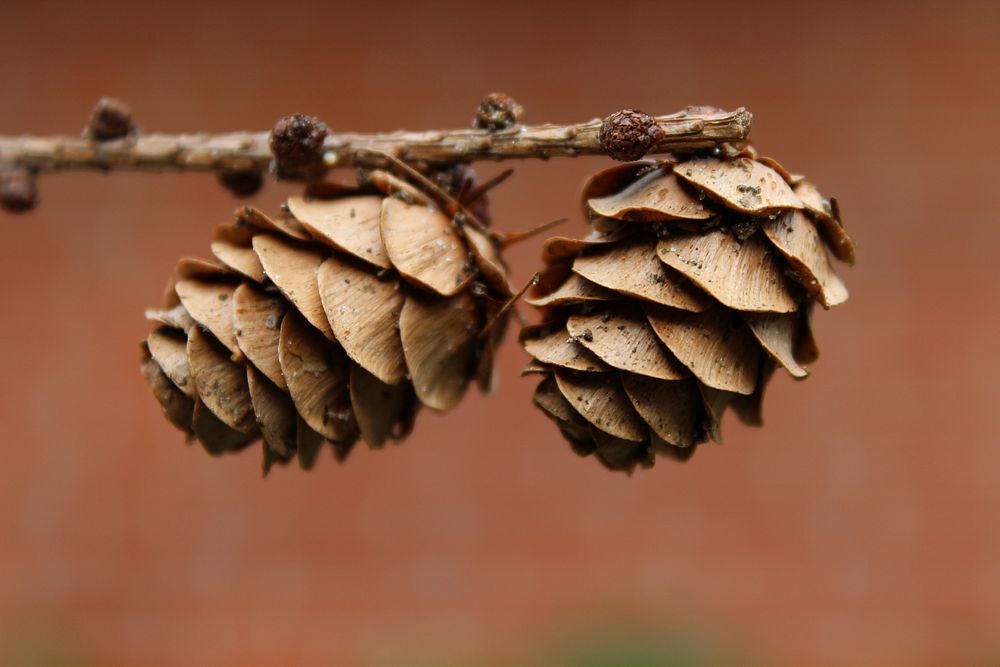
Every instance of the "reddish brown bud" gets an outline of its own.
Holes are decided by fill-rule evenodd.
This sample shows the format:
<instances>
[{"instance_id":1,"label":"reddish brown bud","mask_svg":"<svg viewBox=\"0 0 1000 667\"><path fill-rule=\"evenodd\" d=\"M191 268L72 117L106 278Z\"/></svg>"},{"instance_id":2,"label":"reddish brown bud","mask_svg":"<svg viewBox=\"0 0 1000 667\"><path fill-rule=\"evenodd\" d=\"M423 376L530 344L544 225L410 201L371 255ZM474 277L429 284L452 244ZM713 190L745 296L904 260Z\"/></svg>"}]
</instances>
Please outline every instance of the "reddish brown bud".
<instances>
[{"instance_id":1,"label":"reddish brown bud","mask_svg":"<svg viewBox=\"0 0 1000 667\"><path fill-rule=\"evenodd\" d=\"M0 206L6 211L12 213L24 213L33 209L37 203L38 195L34 176L28 172L22 171L0 173Z\"/></svg>"},{"instance_id":2,"label":"reddish brown bud","mask_svg":"<svg viewBox=\"0 0 1000 667\"><path fill-rule=\"evenodd\" d=\"M599 142L609 156L618 161L631 161L640 159L664 137L663 130L652 116L636 110L627 109L613 113L603 120L599 133Z\"/></svg>"},{"instance_id":3,"label":"reddish brown bud","mask_svg":"<svg viewBox=\"0 0 1000 667\"><path fill-rule=\"evenodd\" d=\"M278 120L273 127L270 138L270 147L276 161L279 175L303 175L308 172L313 171L322 165L324 141L327 135L327 126L317 118L300 114L291 114Z\"/></svg>"},{"instance_id":4,"label":"reddish brown bud","mask_svg":"<svg viewBox=\"0 0 1000 667\"><path fill-rule=\"evenodd\" d=\"M235 197L249 197L259 192L263 185L264 178L263 173L257 170L233 170L219 173L218 177L221 185L231 192Z\"/></svg>"},{"instance_id":5,"label":"reddish brown bud","mask_svg":"<svg viewBox=\"0 0 1000 667\"><path fill-rule=\"evenodd\" d=\"M523 112L523 107L507 94L503 93L491 93L479 103L473 123L473 127L493 132L509 128L517 124Z\"/></svg>"},{"instance_id":6,"label":"reddish brown bud","mask_svg":"<svg viewBox=\"0 0 1000 667\"><path fill-rule=\"evenodd\" d=\"M92 111L86 131L86 135L97 141L107 141L121 138L134 132L135 128L131 111L127 105L121 101L110 97L103 97L97 103Z\"/></svg>"}]
</instances>

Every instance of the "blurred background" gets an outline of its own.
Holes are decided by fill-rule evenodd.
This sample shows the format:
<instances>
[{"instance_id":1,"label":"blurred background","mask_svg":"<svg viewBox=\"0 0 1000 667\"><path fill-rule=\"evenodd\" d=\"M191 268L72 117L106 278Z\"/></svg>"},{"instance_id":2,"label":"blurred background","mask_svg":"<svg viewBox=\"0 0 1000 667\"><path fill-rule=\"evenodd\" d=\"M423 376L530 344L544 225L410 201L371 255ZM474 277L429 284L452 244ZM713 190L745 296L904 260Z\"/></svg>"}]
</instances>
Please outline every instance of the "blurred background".
<instances>
[{"instance_id":1,"label":"blurred background","mask_svg":"<svg viewBox=\"0 0 1000 667\"><path fill-rule=\"evenodd\" d=\"M630 478L576 457L530 399L536 381L516 377L527 357L511 339L501 355L502 385L489 401L472 392L447 419L424 411L406 444L376 452L358 449L342 467L327 455L310 475L288 467L261 479L258 450L214 461L165 422L138 369L144 307L155 304L177 257L207 254L212 226L227 220L237 203L207 175L79 174L43 177L40 209L28 216L0 215L0 425L0 664L7 665L957 665L1000 665L1000 396L992 380L1000 373L996 159L1000 143L1000 4L991 2L671 3L308 3L5 2L2 11L0 133L77 133L101 94L126 99L143 129L169 132L265 129L286 112L316 113L336 131L467 126L481 96L499 89L525 105L527 122L576 122L628 107L665 114L695 103L752 109L754 144L838 197L860 253L857 268L840 268L853 296L846 305L815 317L822 356L807 382L778 377L766 398L766 427L756 431L728 418L723 446L706 446L685 466L664 461ZM496 227L516 231L569 214L562 232L583 232L577 197L582 179L610 162L590 158L524 163L492 199ZM512 250L515 279L523 283L537 267L541 238ZM251 203L273 210L295 187L270 183Z\"/></svg>"}]
</instances>

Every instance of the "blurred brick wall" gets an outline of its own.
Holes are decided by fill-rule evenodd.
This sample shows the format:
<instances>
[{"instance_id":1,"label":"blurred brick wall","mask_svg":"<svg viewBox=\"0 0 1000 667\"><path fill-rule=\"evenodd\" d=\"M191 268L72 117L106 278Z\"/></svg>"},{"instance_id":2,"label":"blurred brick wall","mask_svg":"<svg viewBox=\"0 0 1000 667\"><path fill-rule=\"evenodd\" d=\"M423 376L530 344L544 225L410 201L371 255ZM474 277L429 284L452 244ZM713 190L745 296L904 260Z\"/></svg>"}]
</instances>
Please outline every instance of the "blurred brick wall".
<instances>
[{"instance_id":1,"label":"blurred brick wall","mask_svg":"<svg viewBox=\"0 0 1000 667\"><path fill-rule=\"evenodd\" d=\"M78 174L44 178L40 211L21 219L2 215L0 344L0 661L34 641L47 641L96 664L413 664L420 655L449 655L463 661L524 659L535 647L596 618L630 618L667 633L688 627L772 664L969 664L1000 655L1000 420L993 378L1000 372L996 184L1000 4L954 3L491 3L424 6L420 3L5 3L0 44L0 133L78 131L99 94L115 94L132 103L142 127L161 131L258 129L291 110L317 113L335 128L365 131L464 125L482 93L506 89L526 105L528 121L576 121L628 106L664 114L694 102L752 109L756 144L840 198L861 262L844 274L853 295L846 307L816 317L823 356L804 384L781 378L768 396L764 430L726 423L726 445L706 448L685 467L665 463L628 480L575 457L529 401L534 381L516 378L525 356L513 343L502 354L503 385L490 401L471 395L447 419L424 412L407 444L381 452L358 451L342 468L326 458L311 475L284 469L261 481L257 452L213 461L166 424L137 371L138 343L149 330L141 311L156 300L176 257L207 254L210 231L235 205L210 177ZM581 179L606 162L582 158L524 165L494 198L497 227L513 231L570 213L579 232L576 196ZM540 241L511 253L519 282L532 274ZM273 208L292 188L270 184L253 202Z\"/></svg>"}]
</instances>

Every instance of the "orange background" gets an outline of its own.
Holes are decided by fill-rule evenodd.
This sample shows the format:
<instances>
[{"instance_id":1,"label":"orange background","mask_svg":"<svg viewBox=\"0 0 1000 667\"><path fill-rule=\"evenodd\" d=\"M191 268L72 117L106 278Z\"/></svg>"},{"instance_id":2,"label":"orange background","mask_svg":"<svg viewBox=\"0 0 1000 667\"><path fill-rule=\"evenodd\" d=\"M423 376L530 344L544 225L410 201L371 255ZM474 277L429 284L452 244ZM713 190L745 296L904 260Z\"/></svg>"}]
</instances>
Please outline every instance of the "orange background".
<instances>
[{"instance_id":1,"label":"orange background","mask_svg":"<svg viewBox=\"0 0 1000 667\"><path fill-rule=\"evenodd\" d=\"M529 400L536 381L516 377L526 356L511 339L501 355L502 387L490 400L472 394L447 418L424 411L406 444L378 452L358 450L343 467L326 456L311 474L284 468L261 480L258 450L214 461L167 424L138 371L138 343L151 327L142 319L180 255L207 255L210 229L228 218L235 201L206 175L78 174L43 177L41 208L29 217L2 215L0 344L0 664L132 664L474 665L570 661L566 647L610 641L622 663L635 647L661 657L690 648L772 665L985 664L1000 657L1000 415L994 381L999 371L997 157L1000 140L1000 3L945 3L458 3L82 3L6 2L0 17L0 134L77 132L100 94L129 101L142 128L161 131L263 129L292 110L318 114L334 129L365 131L466 125L483 93L504 89L526 106L528 122L585 120L627 106L663 114L697 102L753 110L755 144L838 197L859 248L859 265L842 271L853 296L845 306L815 318L823 355L805 383L779 377L767 397L765 429L751 430L728 418L723 446L707 446L686 466L666 462L628 479L575 456ZM575 234L583 230L575 198L583 178L609 162L591 158L524 163L493 198L496 227L513 231L568 214ZM534 272L541 242L537 239L510 253L518 282ZM270 183L252 202L272 209L295 187Z\"/></svg>"}]
</instances>

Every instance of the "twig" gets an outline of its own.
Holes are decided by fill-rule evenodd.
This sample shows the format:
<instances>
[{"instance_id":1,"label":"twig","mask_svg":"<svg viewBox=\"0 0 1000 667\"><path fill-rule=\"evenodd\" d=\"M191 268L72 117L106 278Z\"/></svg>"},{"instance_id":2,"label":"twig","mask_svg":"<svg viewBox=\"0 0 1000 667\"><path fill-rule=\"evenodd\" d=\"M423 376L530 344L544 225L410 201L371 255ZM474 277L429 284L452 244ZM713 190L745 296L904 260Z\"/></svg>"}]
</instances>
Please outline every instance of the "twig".
<instances>
[{"instance_id":1,"label":"twig","mask_svg":"<svg viewBox=\"0 0 1000 667\"><path fill-rule=\"evenodd\" d=\"M464 193L460 193L459 199L465 206L469 206L487 194L491 190L505 181L514 173L514 170L508 168L470 191ZM471 184L471 181L466 182Z\"/></svg>"},{"instance_id":2,"label":"twig","mask_svg":"<svg viewBox=\"0 0 1000 667\"><path fill-rule=\"evenodd\" d=\"M490 320L479 333L478 339L483 340L501 319L517 302L526 293L528 289L537 284L541 274L536 272L528 282L515 294L511 296Z\"/></svg>"},{"instance_id":3,"label":"twig","mask_svg":"<svg viewBox=\"0 0 1000 667\"><path fill-rule=\"evenodd\" d=\"M41 172L80 170L189 171L261 171L268 168L272 159L268 131L213 135L205 134L166 135L133 133L117 139L96 142L92 137L48 136L0 136L0 167ZM386 168L385 153L410 164L452 164L470 161L608 155L599 138L602 121L597 119L574 125L514 125L502 130L468 129L416 132L401 131L381 134L329 134L323 143L325 167ZM686 152L715 147L725 143L742 144L748 137L752 114L742 108L729 112L694 108L655 119L661 133L649 153Z\"/></svg>"},{"instance_id":4,"label":"twig","mask_svg":"<svg viewBox=\"0 0 1000 667\"><path fill-rule=\"evenodd\" d=\"M396 169L415 181L436 199L438 204L443 207L450 217L454 218L457 213L461 213L464 221L470 224L483 233L490 234L489 228L458 200L406 162L390 154L381 155L388 163L389 169Z\"/></svg>"},{"instance_id":5,"label":"twig","mask_svg":"<svg viewBox=\"0 0 1000 667\"><path fill-rule=\"evenodd\" d=\"M496 235L500 243L501 248L505 249L537 235L561 224L567 222L567 218L563 217L539 225L534 228L525 231L515 232L497 232Z\"/></svg>"}]
</instances>

